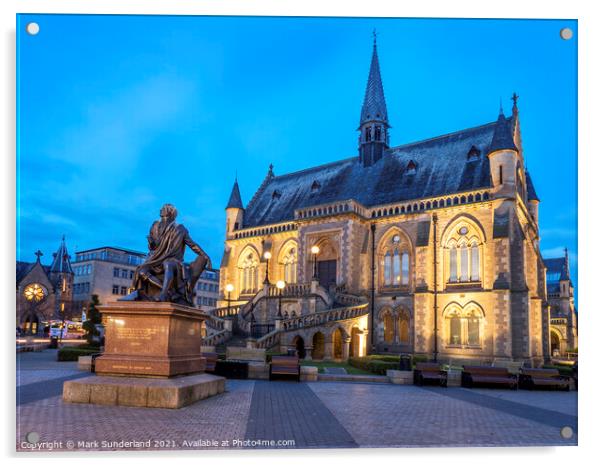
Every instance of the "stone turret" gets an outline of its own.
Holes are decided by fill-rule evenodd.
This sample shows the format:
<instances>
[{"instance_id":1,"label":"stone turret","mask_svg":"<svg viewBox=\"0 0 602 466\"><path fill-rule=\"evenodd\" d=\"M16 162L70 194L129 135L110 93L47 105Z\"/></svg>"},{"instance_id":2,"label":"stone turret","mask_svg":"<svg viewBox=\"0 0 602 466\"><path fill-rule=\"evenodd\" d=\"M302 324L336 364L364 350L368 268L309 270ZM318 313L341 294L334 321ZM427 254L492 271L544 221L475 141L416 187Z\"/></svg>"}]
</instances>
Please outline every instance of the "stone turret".
<instances>
[{"instance_id":1,"label":"stone turret","mask_svg":"<svg viewBox=\"0 0 602 466\"><path fill-rule=\"evenodd\" d=\"M509 122L506 118L501 107L488 153L490 164L490 170L493 188L493 193L495 197L515 197L516 193L518 150L514 141L511 127Z\"/></svg>"},{"instance_id":2,"label":"stone turret","mask_svg":"<svg viewBox=\"0 0 602 466\"><path fill-rule=\"evenodd\" d=\"M228 238L238 229L242 228L244 219L244 209L237 180L236 178L234 183L228 203L226 207L226 233Z\"/></svg>"}]
</instances>

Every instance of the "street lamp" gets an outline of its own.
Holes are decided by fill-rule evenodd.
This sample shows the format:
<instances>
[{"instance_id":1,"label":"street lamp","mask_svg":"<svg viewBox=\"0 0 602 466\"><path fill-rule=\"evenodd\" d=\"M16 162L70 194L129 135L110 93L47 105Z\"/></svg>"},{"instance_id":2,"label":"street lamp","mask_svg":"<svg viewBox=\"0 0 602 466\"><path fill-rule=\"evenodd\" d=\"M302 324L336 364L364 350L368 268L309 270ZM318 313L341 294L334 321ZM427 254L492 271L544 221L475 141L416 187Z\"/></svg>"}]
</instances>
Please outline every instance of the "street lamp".
<instances>
[{"instance_id":1,"label":"street lamp","mask_svg":"<svg viewBox=\"0 0 602 466\"><path fill-rule=\"evenodd\" d=\"M277 287L279 291L278 298L278 317L281 318L282 316L282 310L281 312L282 306L282 294L283 290L285 287L286 283L282 280L278 280L276 284L276 288Z\"/></svg>"},{"instance_id":2,"label":"street lamp","mask_svg":"<svg viewBox=\"0 0 602 466\"><path fill-rule=\"evenodd\" d=\"M231 315L230 314L231 297L231 293L234 289L234 286L230 283L226 285L225 289L227 293L227 316Z\"/></svg>"},{"instance_id":3,"label":"street lamp","mask_svg":"<svg viewBox=\"0 0 602 466\"><path fill-rule=\"evenodd\" d=\"M313 279L317 281L318 276L317 275L317 255L319 254L320 250L319 246L315 245L311 247L311 252L313 256Z\"/></svg>"},{"instance_id":4,"label":"street lamp","mask_svg":"<svg viewBox=\"0 0 602 466\"><path fill-rule=\"evenodd\" d=\"M265 277L264 284L270 284L269 277L269 262L272 256L270 251L265 251L263 256L266 261L266 272Z\"/></svg>"}]
</instances>

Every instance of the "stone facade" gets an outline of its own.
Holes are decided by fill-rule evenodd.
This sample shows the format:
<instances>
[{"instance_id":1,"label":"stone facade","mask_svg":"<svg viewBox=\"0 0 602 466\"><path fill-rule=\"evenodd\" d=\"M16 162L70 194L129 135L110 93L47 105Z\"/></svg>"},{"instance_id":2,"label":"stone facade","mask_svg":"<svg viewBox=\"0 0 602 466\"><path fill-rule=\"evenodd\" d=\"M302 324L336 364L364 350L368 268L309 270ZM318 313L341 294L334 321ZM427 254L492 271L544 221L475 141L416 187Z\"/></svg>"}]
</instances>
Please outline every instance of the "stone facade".
<instances>
[{"instance_id":1,"label":"stone facade","mask_svg":"<svg viewBox=\"0 0 602 466\"><path fill-rule=\"evenodd\" d=\"M572 352L576 352L578 347L577 314L574 299L574 289L570 274L568 250L565 250L565 256L561 258L546 259L545 264L547 268L547 307L546 311L549 316L549 340L548 344L552 355L558 357L563 357Z\"/></svg>"},{"instance_id":2,"label":"stone facade","mask_svg":"<svg viewBox=\"0 0 602 466\"><path fill-rule=\"evenodd\" d=\"M291 284L319 286L337 307L341 292L365 300L369 312L354 323L365 340L367 351L423 354L441 359L520 360L539 365L549 354L544 333L547 322L545 307L545 267L539 249L538 207L539 201L524 163L516 95L510 119L501 112L496 122L412 144L389 148L388 121L375 45L362 116L359 157L276 177L272 168L245 209L236 181L227 209L226 242L221 268L220 296L226 297L225 285L233 287L231 305L249 306L258 294L267 294L264 284L281 280ZM293 347L302 338L306 355L314 351L311 343L318 332L325 338L325 358L332 357L333 332L340 327L342 341L350 341L350 328L321 324L280 338L281 349ZM305 298L297 296L287 300L286 309L309 314L317 310L300 308Z\"/></svg>"}]
</instances>

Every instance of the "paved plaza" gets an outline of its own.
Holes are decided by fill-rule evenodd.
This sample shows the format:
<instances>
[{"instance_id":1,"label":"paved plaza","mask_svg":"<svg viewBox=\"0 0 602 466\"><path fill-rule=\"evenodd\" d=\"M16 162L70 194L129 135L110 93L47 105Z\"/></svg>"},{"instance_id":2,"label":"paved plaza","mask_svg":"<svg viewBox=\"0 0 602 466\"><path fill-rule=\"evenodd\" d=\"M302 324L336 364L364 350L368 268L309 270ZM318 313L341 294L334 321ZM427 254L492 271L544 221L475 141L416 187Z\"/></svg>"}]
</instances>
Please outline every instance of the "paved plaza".
<instances>
[{"instance_id":1,"label":"paved plaza","mask_svg":"<svg viewBox=\"0 0 602 466\"><path fill-rule=\"evenodd\" d=\"M403 386L388 384L325 382L308 383L228 380L225 393L177 410L64 403L61 398L63 381L90 375L77 370L76 363L56 363L56 350L17 354L17 449L24 452L32 449L79 450L294 448L420 447L483 446L549 446L577 444L577 392L548 392ZM568 426L575 432L571 438L562 438L561 429ZM35 444L26 443L33 438L39 442Z\"/></svg>"}]
</instances>

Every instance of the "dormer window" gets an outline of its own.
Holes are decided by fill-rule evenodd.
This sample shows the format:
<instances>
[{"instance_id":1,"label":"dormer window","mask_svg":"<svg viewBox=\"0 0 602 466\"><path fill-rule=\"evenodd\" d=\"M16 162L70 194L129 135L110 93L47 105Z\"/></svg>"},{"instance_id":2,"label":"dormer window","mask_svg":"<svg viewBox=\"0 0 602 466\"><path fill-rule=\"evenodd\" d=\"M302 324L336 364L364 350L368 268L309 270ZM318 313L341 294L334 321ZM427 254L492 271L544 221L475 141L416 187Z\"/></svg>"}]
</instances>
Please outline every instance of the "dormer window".
<instances>
[{"instance_id":1,"label":"dormer window","mask_svg":"<svg viewBox=\"0 0 602 466\"><path fill-rule=\"evenodd\" d=\"M478 159L480 156L481 152L478 148L473 145L470 149L467 154L467 158L469 161L472 160Z\"/></svg>"},{"instance_id":2,"label":"dormer window","mask_svg":"<svg viewBox=\"0 0 602 466\"><path fill-rule=\"evenodd\" d=\"M279 199L282 195L282 193L278 190L274 190L272 194L272 199L274 200Z\"/></svg>"},{"instance_id":3,"label":"dormer window","mask_svg":"<svg viewBox=\"0 0 602 466\"><path fill-rule=\"evenodd\" d=\"M311 190L313 191L317 191L321 186L319 182L315 180L314 180L311 186Z\"/></svg>"},{"instance_id":4,"label":"dormer window","mask_svg":"<svg viewBox=\"0 0 602 466\"><path fill-rule=\"evenodd\" d=\"M406 174L411 175L415 174L416 172L417 167L416 163L412 160L410 160L406 168Z\"/></svg>"}]
</instances>

